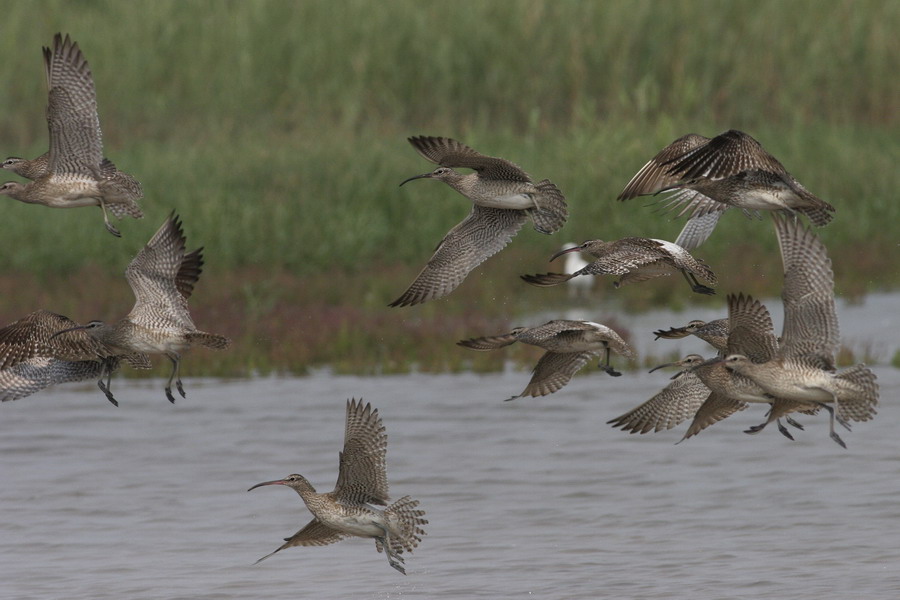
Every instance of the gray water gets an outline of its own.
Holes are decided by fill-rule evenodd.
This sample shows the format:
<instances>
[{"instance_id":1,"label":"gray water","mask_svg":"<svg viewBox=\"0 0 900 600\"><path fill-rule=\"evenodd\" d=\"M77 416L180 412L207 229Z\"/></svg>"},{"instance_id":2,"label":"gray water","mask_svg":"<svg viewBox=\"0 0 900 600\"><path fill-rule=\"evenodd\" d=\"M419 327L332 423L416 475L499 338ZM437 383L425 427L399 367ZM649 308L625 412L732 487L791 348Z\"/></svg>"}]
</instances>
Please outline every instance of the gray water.
<instances>
[{"instance_id":1,"label":"gray water","mask_svg":"<svg viewBox=\"0 0 900 600\"><path fill-rule=\"evenodd\" d=\"M347 377L322 373L302 379L185 380L188 396L173 406L164 399L161 381L113 381L120 408L110 406L92 383L62 386L0 407L0 598L520 598L900 598L900 454L898 450L900 369L875 367L882 390L878 417L841 434L850 448L844 450L828 438L826 415L801 418L806 426L791 443L772 427L754 437L741 431L763 420L764 407L752 407L675 446L687 424L666 432L638 436L613 429L604 423L650 397L668 382L668 373L628 373L616 379L588 367L566 389L545 398L501 402L524 387L529 373ZM371 540L349 539L328 547L290 548L257 565L252 564L309 521L310 515L295 492L278 486L246 491L253 484L300 471L321 491L331 490L336 476L346 398L362 396L380 409L389 435L388 472L392 496L413 495L428 513L427 537L406 560L407 578L390 568ZM667 314L641 328L678 325L679 315ZM888 343L897 330L894 326L873 334L874 344ZM842 327L851 332L853 319L841 313Z\"/></svg>"}]
</instances>

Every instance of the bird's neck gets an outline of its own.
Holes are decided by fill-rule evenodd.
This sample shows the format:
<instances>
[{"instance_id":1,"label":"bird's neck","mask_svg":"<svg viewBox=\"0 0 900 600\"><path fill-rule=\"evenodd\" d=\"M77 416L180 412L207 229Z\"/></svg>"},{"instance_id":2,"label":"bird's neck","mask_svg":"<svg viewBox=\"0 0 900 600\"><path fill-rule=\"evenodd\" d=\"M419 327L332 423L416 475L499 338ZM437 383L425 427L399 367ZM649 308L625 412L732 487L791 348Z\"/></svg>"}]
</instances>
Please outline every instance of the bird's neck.
<instances>
[{"instance_id":1,"label":"bird's neck","mask_svg":"<svg viewBox=\"0 0 900 600\"><path fill-rule=\"evenodd\" d=\"M443 181L448 185L465 196L476 185L478 176L477 173L471 173L464 175L455 171L443 177Z\"/></svg>"}]
</instances>

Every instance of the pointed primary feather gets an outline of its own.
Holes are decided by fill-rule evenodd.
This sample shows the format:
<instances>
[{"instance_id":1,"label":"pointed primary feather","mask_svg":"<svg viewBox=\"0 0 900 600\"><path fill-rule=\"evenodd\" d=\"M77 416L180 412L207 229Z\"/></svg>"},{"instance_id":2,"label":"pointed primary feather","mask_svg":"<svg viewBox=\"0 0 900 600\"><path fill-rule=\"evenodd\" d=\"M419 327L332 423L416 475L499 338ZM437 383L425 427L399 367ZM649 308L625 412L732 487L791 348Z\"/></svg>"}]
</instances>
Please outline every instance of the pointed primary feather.
<instances>
[{"instance_id":1,"label":"pointed primary feather","mask_svg":"<svg viewBox=\"0 0 900 600\"><path fill-rule=\"evenodd\" d=\"M49 99L47 113L50 143L49 158L49 172L56 175L73 174L99 176L98 169L103 159L101 135L93 78L89 67L77 44L67 36L55 35L53 50L44 47L45 69L49 90Z\"/></svg>"},{"instance_id":2,"label":"pointed primary feather","mask_svg":"<svg viewBox=\"0 0 900 600\"><path fill-rule=\"evenodd\" d=\"M688 219L674 243L688 251L690 251L698 247L708 239L714 230L722 213L722 210L715 210L699 216L694 216ZM710 199L710 201L722 207L723 205Z\"/></svg>"},{"instance_id":3,"label":"pointed primary feather","mask_svg":"<svg viewBox=\"0 0 900 600\"><path fill-rule=\"evenodd\" d=\"M676 426L688 418L692 417L710 395L710 391L692 371L682 371L668 385L650 399L628 412L606 423L632 433L642 434L651 431L659 432Z\"/></svg>"},{"instance_id":4,"label":"pointed primary feather","mask_svg":"<svg viewBox=\"0 0 900 600\"><path fill-rule=\"evenodd\" d=\"M765 306L750 296L741 295L727 295L727 300L729 312L728 325L728 341L725 354L743 354L755 363L764 363L774 358L778 351L778 342L774 332L771 316Z\"/></svg>"},{"instance_id":5,"label":"pointed primary feather","mask_svg":"<svg viewBox=\"0 0 900 600\"><path fill-rule=\"evenodd\" d=\"M531 396L535 397L550 394L557 391L566 385L577 372L596 355L592 352L570 352L562 353L547 351L539 360L533 370L533 375L527 386L519 396Z\"/></svg>"},{"instance_id":6,"label":"pointed primary feather","mask_svg":"<svg viewBox=\"0 0 900 600\"><path fill-rule=\"evenodd\" d=\"M483 155L461 142L448 138L429 136L415 136L407 139L423 158L442 166L453 167L470 168L477 171L480 177L486 179L508 180L526 182L531 182L530 176L518 166L505 159Z\"/></svg>"},{"instance_id":7,"label":"pointed primary feather","mask_svg":"<svg viewBox=\"0 0 900 600\"><path fill-rule=\"evenodd\" d=\"M163 315L190 329L195 329L188 309L187 300L201 272L202 256L199 249L185 256L185 238L180 221L173 212L151 239L131 262L124 272L137 300L128 317L136 323L152 323Z\"/></svg>"},{"instance_id":8,"label":"pointed primary feather","mask_svg":"<svg viewBox=\"0 0 900 600\"><path fill-rule=\"evenodd\" d=\"M646 163L628 183L618 197L620 201L643 195L654 194L679 182L680 178L669 173L670 167L670 162L683 156L689 151L701 146L709 141L707 137L691 133L677 139L663 149Z\"/></svg>"},{"instance_id":9,"label":"pointed primary feather","mask_svg":"<svg viewBox=\"0 0 900 600\"><path fill-rule=\"evenodd\" d=\"M347 404L344 448L340 454L338 479L333 493L338 501L356 504L369 503L383 505L389 500L386 467L387 435L377 409L373 409L369 403L363 405L361 400L350 399Z\"/></svg>"},{"instance_id":10,"label":"pointed primary feather","mask_svg":"<svg viewBox=\"0 0 900 600\"><path fill-rule=\"evenodd\" d=\"M706 143L689 151L682 156L669 161L669 173L687 179L702 177L713 179L723 179L748 170L761 170L791 177L781 163L764 149L760 143L746 133L736 130L729 130L713 138Z\"/></svg>"},{"instance_id":11,"label":"pointed primary feather","mask_svg":"<svg viewBox=\"0 0 900 600\"><path fill-rule=\"evenodd\" d=\"M403 306L416 304L445 296L457 287L473 269L508 245L514 235L520 230L526 219L525 212L518 210L490 208L474 204L471 212L464 220L449 231L439 244L434 254L407 290L389 306Z\"/></svg>"},{"instance_id":12,"label":"pointed primary feather","mask_svg":"<svg viewBox=\"0 0 900 600\"><path fill-rule=\"evenodd\" d=\"M830 260L824 245L815 233L795 218L786 218L773 213L773 219L783 260L784 278L782 297L784 308L784 322L781 344L781 355L788 357L812 356L823 360L826 368L833 368L835 356L840 344L839 328L834 299L834 277Z\"/></svg>"}]
</instances>

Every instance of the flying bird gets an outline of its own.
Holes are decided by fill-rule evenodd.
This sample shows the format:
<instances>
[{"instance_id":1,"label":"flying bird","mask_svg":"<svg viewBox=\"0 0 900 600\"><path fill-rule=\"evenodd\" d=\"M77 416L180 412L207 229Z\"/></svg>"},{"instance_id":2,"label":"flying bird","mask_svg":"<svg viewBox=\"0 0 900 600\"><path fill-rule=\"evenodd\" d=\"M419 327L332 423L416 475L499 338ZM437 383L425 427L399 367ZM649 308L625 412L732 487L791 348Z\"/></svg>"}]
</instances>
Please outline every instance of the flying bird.
<instances>
[{"instance_id":1,"label":"flying bird","mask_svg":"<svg viewBox=\"0 0 900 600\"><path fill-rule=\"evenodd\" d=\"M562 227L568 216L568 209L562 192L551 182L545 179L535 184L524 170L508 160L484 155L453 139L440 137L418 136L408 140L423 158L440 165L433 171L406 179L400 185L416 179L430 178L442 181L472 201L472 212L448 232L438 245L432 257L406 291L388 306L408 306L443 297L453 291L473 269L505 247L522 227L528 217L532 219L536 231L547 234L553 233ZM462 174L453 168L472 168L472 173Z\"/></svg>"}]
</instances>

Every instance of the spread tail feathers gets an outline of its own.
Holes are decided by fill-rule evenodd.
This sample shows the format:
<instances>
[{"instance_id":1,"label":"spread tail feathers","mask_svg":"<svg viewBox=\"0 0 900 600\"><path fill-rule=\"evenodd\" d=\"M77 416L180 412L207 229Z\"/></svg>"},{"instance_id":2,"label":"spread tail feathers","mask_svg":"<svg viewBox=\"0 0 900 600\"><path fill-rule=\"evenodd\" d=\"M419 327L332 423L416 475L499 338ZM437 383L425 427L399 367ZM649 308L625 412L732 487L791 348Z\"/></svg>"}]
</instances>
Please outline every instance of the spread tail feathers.
<instances>
[{"instance_id":1,"label":"spread tail feathers","mask_svg":"<svg viewBox=\"0 0 900 600\"><path fill-rule=\"evenodd\" d=\"M405 550L411 552L421 541L421 537L427 533L421 527L428 524L428 520L424 519L425 512L417 508L420 502L408 496L404 496L386 508L383 513L392 531L391 544L392 553L398 554ZM380 553L384 550L383 545L376 538L376 548Z\"/></svg>"},{"instance_id":2,"label":"spread tail feathers","mask_svg":"<svg viewBox=\"0 0 900 600\"><path fill-rule=\"evenodd\" d=\"M540 191L540 195L534 198L536 208L527 210L534 224L534 229L541 233L551 234L559 230L565 223L568 217L568 208L564 196L557 186L545 178L534 186Z\"/></svg>"},{"instance_id":3,"label":"spread tail feathers","mask_svg":"<svg viewBox=\"0 0 900 600\"><path fill-rule=\"evenodd\" d=\"M191 344L196 344L215 349L225 349L229 347L231 343L230 339L224 336L200 331L197 331L187 334L188 339Z\"/></svg>"}]
</instances>

